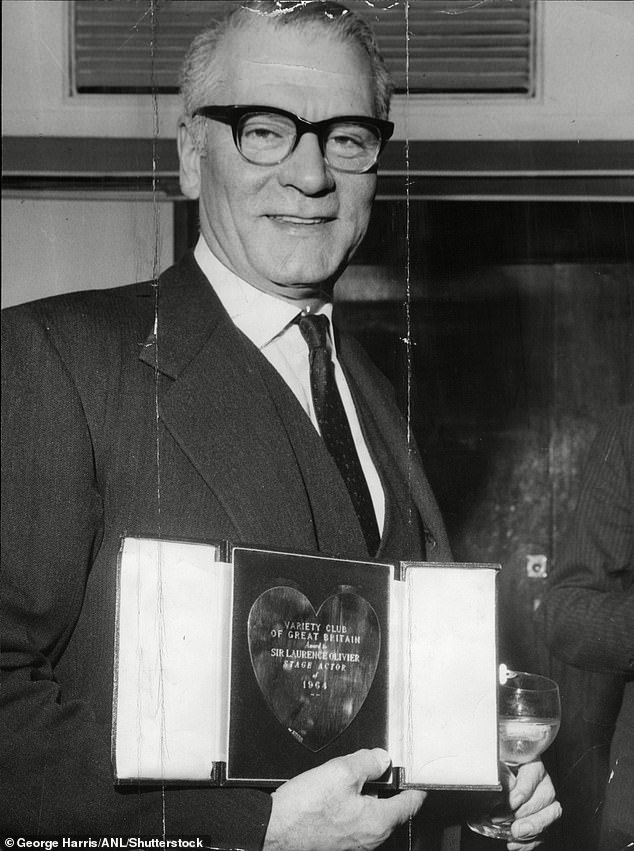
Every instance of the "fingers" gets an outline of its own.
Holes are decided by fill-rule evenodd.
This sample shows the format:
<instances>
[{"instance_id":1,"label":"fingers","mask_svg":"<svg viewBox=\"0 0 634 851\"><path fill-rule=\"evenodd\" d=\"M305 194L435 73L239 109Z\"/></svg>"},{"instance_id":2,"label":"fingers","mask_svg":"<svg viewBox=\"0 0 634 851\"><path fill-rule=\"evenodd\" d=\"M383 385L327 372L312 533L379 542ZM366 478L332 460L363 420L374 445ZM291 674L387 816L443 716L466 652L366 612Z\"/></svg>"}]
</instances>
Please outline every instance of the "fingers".
<instances>
[{"instance_id":1,"label":"fingers","mask_svg":"<svg viewBox=\"0 0 634 851\"><path fill-rule=\"evenodd\" d=\"M337 759L332 760L330 764L334 767L339 763L338 767L350 773L348 785L360 791L366 782L378 779L389 769L391 762L389 754L384 749L376 748L374 749L364 749ZM376 803L376 808L383 818L389 820L395 825L403 823L418 812L426 796L425 791L412 789L405 790L394 796L378 800L372 799L372 807Z\"/></svg>"},{"instance_id":2,"label":"fingers","mask_svg":"<svg viewBox=\"0 0 634 851\"><path fill-rule=\"evenodd\" d=\"M377 803L381 809L383 814L391 823L395 827L405 823L407 820L415 815L421 807L427 795L425 791L412 789L410 790L405 790L394 796L386 799L378 800Z\"/></svg>"},{"instance_id":3,"label":"fingers","mask_svg":"<svg viewBox=\"0 0 634 851\"><path fill-rule=\"evenodd\" d=\"M537 761L520 766L515 782L509 793L509 804L518 817L535 812L555 800L555 792L551 781L541 761Z\"/></svg>"},{"instance_id":4,"label":"fingers","mask_svg":"<svg viewBox=\"0 0 634 851\"><path fill-rule=\"evenodd\" d=\"M521 766L514 785L509 795L509 802L515 814L515 820L512 826L512 833L516 840L508 843L509 851L528 850L538 847L540 841L539 836L545 829L560 817L562 812L560 804L555 798L555 791L551 780L540 761Z\"/></svg>"},{"instance_id":5,"label":"fingers","mask_svg":"<svg viewBox=\"0 0 634 851\"><path fill-rule=\"evenodd\" d=\"M513 823L511 831L515 838L525 841L539 836L544 830L561 817L562 809L558 801L553 801L552 803L544 807L537 812L525 817L516 819Z\"/></svg>"},{"instance_id":6,"label":"fingers","mask_svg":"<svg viewBox=\"0 0 634 851\"><path fill-rule=\"evenodd\" d=\"M367 781L377 780L388 770L391 764L391 758L385 750L378 748L364 749L331 761L332 765L349 772L348 785L359 793ZM405 790L397 795L376 801L377 811L382 819L389 821L394 826L402 824L418 812L426 796L422 790Z\"/></svg>"},{"instance_id":7,"label":"fingers","mask_svg":"<svg viewBox=\"0 0 634 851\"><path fill-rule=\"evenodd\" d=\"M517 841L512 840L507 843L507 847L508 851L533 851L533 849L537 849L542 843L543 840L538 838L534 840L525 842Z\"/></svg>"},{"instance_id":8,"label":"fingers","mask_svg":"<svg viewBox=\"0 0 634 851\"><path fill-rule=\"evenodd\" d=\"M264 847L265 851L343 851L347 849L375 849L386 840L396 827L404 823L419 810L426 793L416 790L407 790L390 798L381 799L360 793L364 784L381 776L390 767L390 758L383 749L361 751L331 760L288 781L272 794L273 804Z\"/></svg>"}]
</instances>

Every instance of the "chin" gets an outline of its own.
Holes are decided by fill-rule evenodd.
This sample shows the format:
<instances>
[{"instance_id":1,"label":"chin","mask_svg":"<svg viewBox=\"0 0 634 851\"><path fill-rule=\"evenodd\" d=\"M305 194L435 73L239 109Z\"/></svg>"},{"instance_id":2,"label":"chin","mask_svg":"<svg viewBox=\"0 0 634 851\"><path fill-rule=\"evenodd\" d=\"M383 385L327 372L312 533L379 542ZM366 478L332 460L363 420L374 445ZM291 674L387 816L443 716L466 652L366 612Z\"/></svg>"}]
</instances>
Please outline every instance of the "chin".
<instances>
[{"instance_id":1,"label":"chin","mask_svg":"<svg viewBox=\"0 0 634 851\"><path fill-rule=\"evenodd\" d=\"M308 291L325 291L330 292L345 265L344 261L338 264L334 264L331 257L325 262L314 257L306 257L303 261L294 256L292 262L281 263L273 273L271 279L276 281L280 286L301 289Z\"/></svg>"}]
</instances>

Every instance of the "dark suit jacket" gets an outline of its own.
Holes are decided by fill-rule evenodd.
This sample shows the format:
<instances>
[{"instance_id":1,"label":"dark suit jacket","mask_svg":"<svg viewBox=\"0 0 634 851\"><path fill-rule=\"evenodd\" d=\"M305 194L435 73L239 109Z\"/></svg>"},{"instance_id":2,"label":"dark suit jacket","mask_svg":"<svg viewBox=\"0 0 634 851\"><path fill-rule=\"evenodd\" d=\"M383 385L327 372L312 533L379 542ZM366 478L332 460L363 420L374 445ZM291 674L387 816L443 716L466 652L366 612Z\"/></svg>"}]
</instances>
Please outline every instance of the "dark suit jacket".
<instances>
[{"instance_id":1,"label":"dark suit jacket","mask_svg":"<svg viewBox=\"0 0 634 851\"><path fill-rule=\"evenodd\" d=\"M618 851L634 838L634 406L625 406L612 416L595 438L582 482L579 500L560 555L554 563L547 592L537 615L537 622L555 659L554 673L562 690L562 730L556 745L560 766L560 791L564 808L563 829L567 848ZM580 785L588 796L583 812L576 808L569 820L566 805L569 785L571 801L578 799ZM603 824L598 838L601 814Z\"/></svg>"},{"instance_id":2,"label":"dark suit jacket","mask_svg":"<svg viewBox=\"0 0 634 851\"><path fill-rule=\"evenodd\" d=\"M256 791L190 788L176 789L115 788L111 777L110 751L116 555L123 533L215 540L351 556L364 554L363 538L342 481L310 422L278 374L232 323L190 254L158 280L119 289L57 297L6 311L3 399L4 405L2 624L3 628L2 799L0 830L6 834L160 834L165 823L167 833L211 835L217 845L260 848L269 816L270 796ZM449 551L440 517L416 455L407 447L404 428L385 383L351 339L341 338L340 353L371 449L389 494L387 528L398 518L410 518L412 552L393 553L383 543L379 557L420 556L420 527L424 525L429 559L447 560Z\"/></svg>"}]
</instances>

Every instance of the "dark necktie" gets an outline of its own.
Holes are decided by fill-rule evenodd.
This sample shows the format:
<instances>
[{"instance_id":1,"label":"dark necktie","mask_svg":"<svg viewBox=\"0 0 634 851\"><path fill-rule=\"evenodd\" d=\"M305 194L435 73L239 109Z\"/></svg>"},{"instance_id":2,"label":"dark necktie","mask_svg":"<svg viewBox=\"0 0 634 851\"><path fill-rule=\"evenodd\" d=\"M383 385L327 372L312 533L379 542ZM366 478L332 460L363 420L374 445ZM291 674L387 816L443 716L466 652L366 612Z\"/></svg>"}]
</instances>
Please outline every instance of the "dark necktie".
<instances>
[{"instance_id":1,"label":"dark necktie","mask_svg":"<svg viewBox=\"0 0 634 851\"><path fill-rule=\"evenodd\" d=\"M300 331L309 348L310 379L313 402L322 437L345 482L364 535L369 555L374 556L379 547L380 539L376 517L367 482L361 466L343 404L335 381L334 368L328 345L329 319L323 315L308 314L299 318L298 323Z\"/></svg>"}]
</instances>

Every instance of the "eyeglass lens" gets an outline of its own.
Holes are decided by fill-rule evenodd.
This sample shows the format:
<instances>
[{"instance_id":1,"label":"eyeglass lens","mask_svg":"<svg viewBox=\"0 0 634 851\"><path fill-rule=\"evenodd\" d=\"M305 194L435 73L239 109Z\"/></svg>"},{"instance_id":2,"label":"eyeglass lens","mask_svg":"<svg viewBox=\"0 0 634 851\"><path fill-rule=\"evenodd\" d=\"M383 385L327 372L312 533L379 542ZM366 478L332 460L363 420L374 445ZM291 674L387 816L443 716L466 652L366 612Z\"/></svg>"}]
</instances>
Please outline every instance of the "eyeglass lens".
<instances>
[{"instance_id":1,"label":"eyeglass lens","mask_svg":"<svg viewBox=\"0 0 634 851\"><path fill-rule=\"evenodd\" d=\"M257 164L272 165L280 162L288 156L294 148L297 136L297 128L290 118L272 113L253 113L243 117L238 125L237 140L240 151L247 160ZM370 126L345 122L334 122L321 129L320 142L325 159L332 167L345 171L360 172L374 164L380 147L381 139L378 130Z\"/></svg>"}]
</instances>

